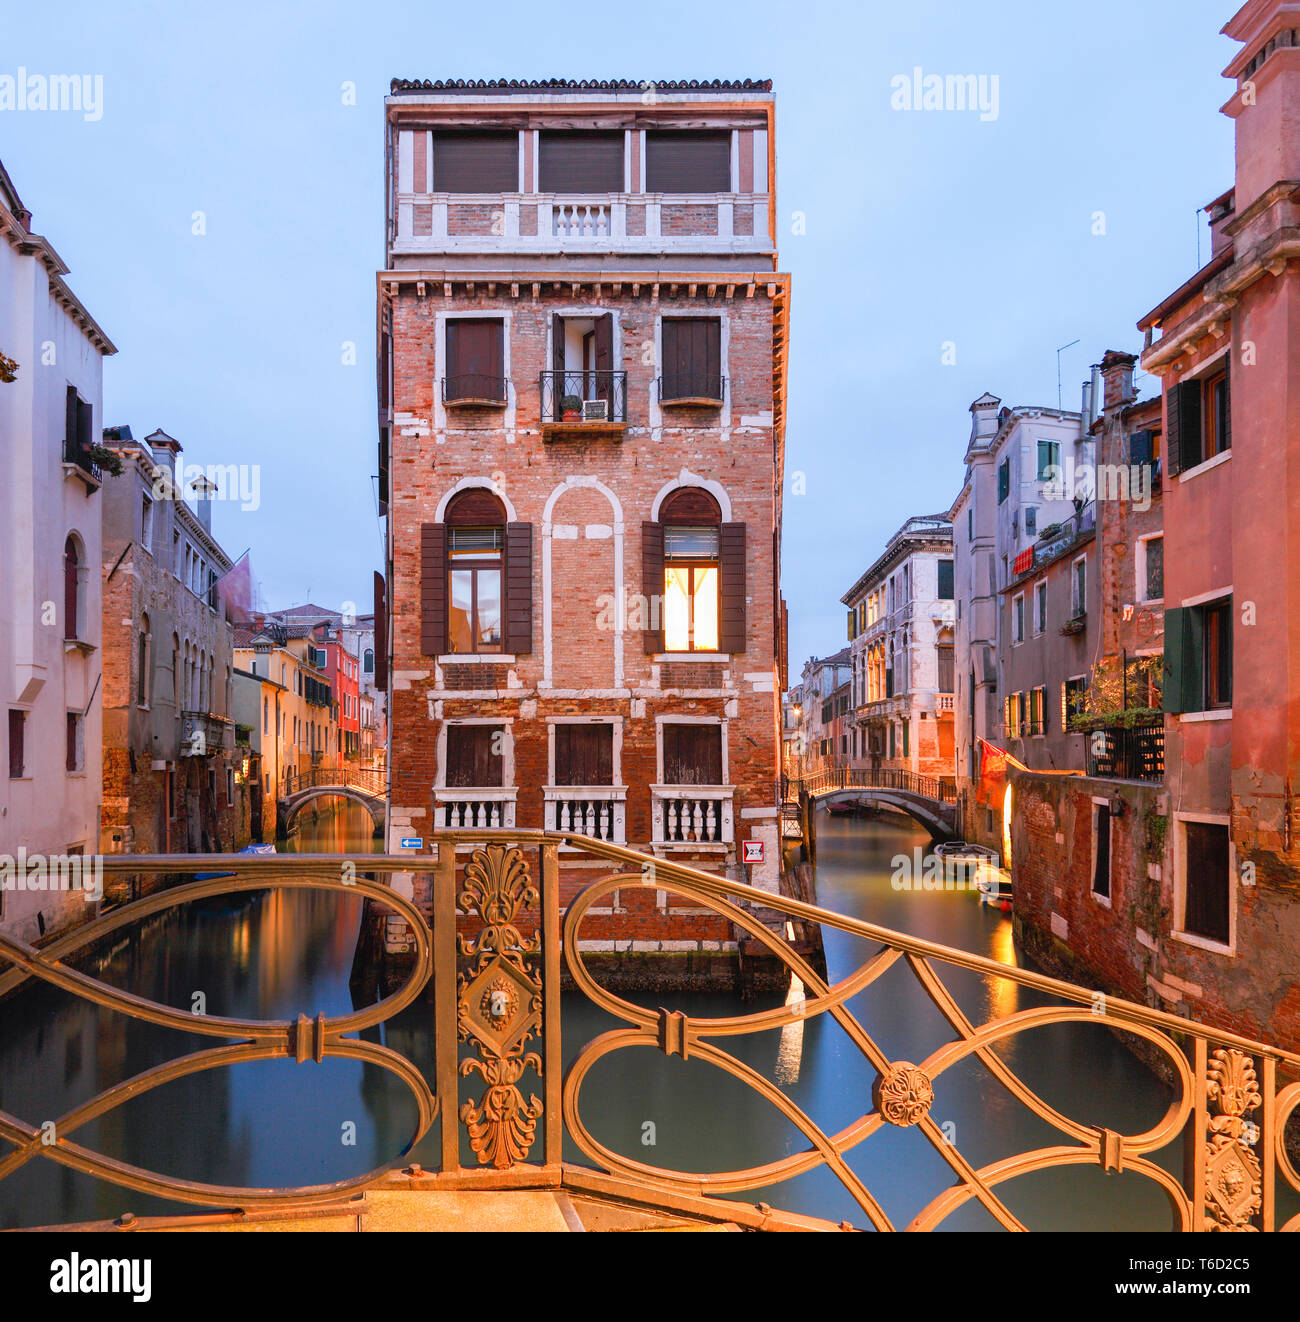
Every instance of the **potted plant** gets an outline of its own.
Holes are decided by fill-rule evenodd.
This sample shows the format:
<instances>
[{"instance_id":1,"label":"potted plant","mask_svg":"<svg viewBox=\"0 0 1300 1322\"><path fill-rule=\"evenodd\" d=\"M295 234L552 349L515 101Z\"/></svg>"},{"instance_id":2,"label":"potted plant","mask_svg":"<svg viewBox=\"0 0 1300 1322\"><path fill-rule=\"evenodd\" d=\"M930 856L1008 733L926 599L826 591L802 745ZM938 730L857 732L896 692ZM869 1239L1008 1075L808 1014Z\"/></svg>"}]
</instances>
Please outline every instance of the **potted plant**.
<instances>
[{"instance_id":1,"label":"potted plant","mask_svg":"<svg viewBox=\"0 0 1300 1322\"><path fill-rule=\"evenodd\" d=\"M561 409L563 421L568 422L579 421L581 417L582 401L579 396L572 394L565 394L561 401Z\"/></svg>"},{"instance_id":2,"label":"potted plant","mask_svg":"<svg viewBox=\"0 0 1300 1322\"><path fill-rule=\"evenodd\" d=\"M122 461L117 452L108 447L97 443L85 446L85 453L89 460L105 471L115 476L120 475L122 471Z\"/></svg>"}]
</instances>

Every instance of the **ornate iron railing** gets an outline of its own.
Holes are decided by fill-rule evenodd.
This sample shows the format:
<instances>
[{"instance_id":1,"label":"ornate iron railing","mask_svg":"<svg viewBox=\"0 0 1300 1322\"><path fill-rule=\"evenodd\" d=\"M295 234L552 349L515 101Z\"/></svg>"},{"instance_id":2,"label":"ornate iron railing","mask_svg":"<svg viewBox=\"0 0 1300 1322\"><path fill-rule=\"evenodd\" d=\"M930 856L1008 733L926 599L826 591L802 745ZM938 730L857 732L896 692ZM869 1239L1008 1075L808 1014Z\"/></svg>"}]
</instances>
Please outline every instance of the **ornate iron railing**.
<instances>
[{"instance_id":1,"label":"ornate iron railing","mask_svg":"<svg viewBox=\"0 0 1300 1322\"><path fill-rule=\"evenodd\" d=\"M441 1112L440 1171L407 1170L420 1187L579 1187L727 1216L753 1211L719 1196L774 1186L820 1167L832 1171L874 1228L895 1227L849 1154L887 1126L913 1128L930 1144L954 1178L905 1228L933 1229L966 1203L978 1203L1005 1229L1027 1229L1001 1196L1000 1187L1023 1174L1073 1165L1143 1176L1166 1196L1175 1230L1299 1229L1300 1214L1278 1226L1278 1192L1283 1183L1300 1194L1300 1176L1284 1144L1286 1123L1300 1104L1300 1055L987 958L912 937L674 863L586 837L535 831L445 833L434 838L435 856L176 856L106 859L105 871L190 873L220 867L236 875L188 884L121 907L40 948L0 936L0 958L15 966L0 976L0 996L33 977L138 1019L230 1041L121 1081L57 1120L53 1144L32 1124L0 1110L0 1136L14 1149L0 1158L0 1180L37 1156L145 1193L210 1207L318 1203L361 1189L401 1162ZM208 896L276 887L311 887L367 897L404 919L412 931L415 967L399 992L351 1015L265 1022L197 1016L116 989L69 967L67 960L89 944L172 906ZM340 1055L378 1065L402 1078L418 1102L416 1131L406 1148L378 1170L334 1184L291 1189L218 1187L151 1172L92 1151L74 1141L77 1129L146 1089L219 1065L278 1057L317 1061ZM805 1150L743 1169L700 1174L655 1166L612 1150L593 1134L582 1112L584 1083L599 1060L645 1046L710 1063L766 1100L806 1137ZM804 995L776 1008L718 1018L649 1009L608 991L588 965L581 932L588 913L606 911L613 892L662 891L731 922L803 983ZM1161 1058L1174 1084L1166 1112L1152 1127L1132 1135L1067 1117L1037 1094L997 1050L1029 1030L1056 1024L1082 1024L1133 1036ZM825 1014L837 1022L877 1075L868 1108L836 1133L825 1132L780 1086L722 1047L725 1039L795 1025ZM976 1167L931 1115L936 1079L971 1059L1063 1139ZM952 1037L916 1063L886 1051L848 1003L895 966L907 970L950 1026ZM409 1006L432 977L436 1078L431 1090L416 1067L389 1049L348 1036ZM757 911L838 929L878 947L860 967L831 986ZM1050 996L1065 1004L1037 1005L976 1023L961 1008L940 971L960 970ZM562 1075L560 982L564 966L579 991L622 1024L584 1044ZM565 843L613 865L572 900L561 924L559 850ZM398 889L362 877L431 872L431 923ZM1185 1145L1181 1180L1153 1158L1180 1137ZM596 1169L566 1165L561 1151L566 1133ZM461 1168L462 1127L479 1170ZM541 1097L524 1081L531 1070Z\"/></svg>"},{"instance_id":2,"label":"ornate iron railing","mask_svg":"<svg viewBox=\"0 0 1300 1322\"><path fill-rule=\"evenodd\" d=\"M627 415L626 372L621 370L566 370L562 371L544 371L539 374L540 415L544 423L553 424L565 422L593 425L625 424ZM566 411L566 400L572 407Z\"/></svg>"}]
</instances>

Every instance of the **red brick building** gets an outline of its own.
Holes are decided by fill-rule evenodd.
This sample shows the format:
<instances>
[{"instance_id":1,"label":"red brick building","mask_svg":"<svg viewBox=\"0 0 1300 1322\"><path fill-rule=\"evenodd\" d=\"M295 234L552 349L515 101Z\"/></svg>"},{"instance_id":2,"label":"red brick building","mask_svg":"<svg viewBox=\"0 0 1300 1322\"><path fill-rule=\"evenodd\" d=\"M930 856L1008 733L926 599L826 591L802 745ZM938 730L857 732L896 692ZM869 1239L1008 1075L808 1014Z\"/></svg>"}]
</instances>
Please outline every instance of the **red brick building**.
<instances>
[{"instance_id":1,"label":"red brick building","mask_svg":"<svg viewBox=\"0 0 1300 1322\"><path fill-rule=\"evenodd\" d=\"M568 829L744 877L740 842L762 841L766 858L746 878L774 890L777 881L780 708L785 652L778 569L789 279L776 270L771 86L765 82L647 85L620 82L469 85L394 81L387 103L387 266L378 280L381 512L387 513L391 740L389 842L463 825ZM613 914L585 928L604 948L662 953L724 950L728 925L669 913L664 898L645 915ZM609 865L565 854L570 886Z\"/></svg>"}]
</instances>

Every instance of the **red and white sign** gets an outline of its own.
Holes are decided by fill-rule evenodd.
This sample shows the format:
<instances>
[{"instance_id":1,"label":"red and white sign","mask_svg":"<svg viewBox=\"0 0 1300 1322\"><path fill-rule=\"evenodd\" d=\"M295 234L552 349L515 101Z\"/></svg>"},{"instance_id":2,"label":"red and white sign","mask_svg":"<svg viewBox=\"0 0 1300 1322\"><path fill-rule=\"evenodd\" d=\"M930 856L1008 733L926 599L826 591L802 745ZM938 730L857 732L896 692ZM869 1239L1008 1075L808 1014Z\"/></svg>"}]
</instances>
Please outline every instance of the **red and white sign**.
<instances>
[{"instance_id":1,"label":"red and white sign","mask_svg":"<svg viewBox=\"0 0 1300 1322\"><path fill-rule=\"evenodd\" d=\"M743 863L747 864L764 863L764 842L760 840L744 840L743 845Z\"/></svg>"}]
</instances>

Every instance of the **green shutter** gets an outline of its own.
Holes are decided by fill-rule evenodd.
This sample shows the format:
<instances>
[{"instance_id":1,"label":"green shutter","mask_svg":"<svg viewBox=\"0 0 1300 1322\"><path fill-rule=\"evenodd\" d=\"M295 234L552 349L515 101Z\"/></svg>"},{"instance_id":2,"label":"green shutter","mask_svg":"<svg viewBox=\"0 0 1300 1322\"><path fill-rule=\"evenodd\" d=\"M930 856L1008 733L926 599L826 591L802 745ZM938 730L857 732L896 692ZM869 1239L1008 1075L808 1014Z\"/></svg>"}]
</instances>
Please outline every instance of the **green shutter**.
<instances>
[{"instance_id":1,"label":"green shutter","mask_svg":"<svg viewBox=\"0 0 1300 1322\"><path fill-rule=\"evenodd\" d=\"M1163 707L1166 712L1175 713L1203 710L1203 665L1200 609L1194 608L1170 608L1165 611L1164 636L1165 641L1163 689Z\"/></svg>"}]
</instances>

